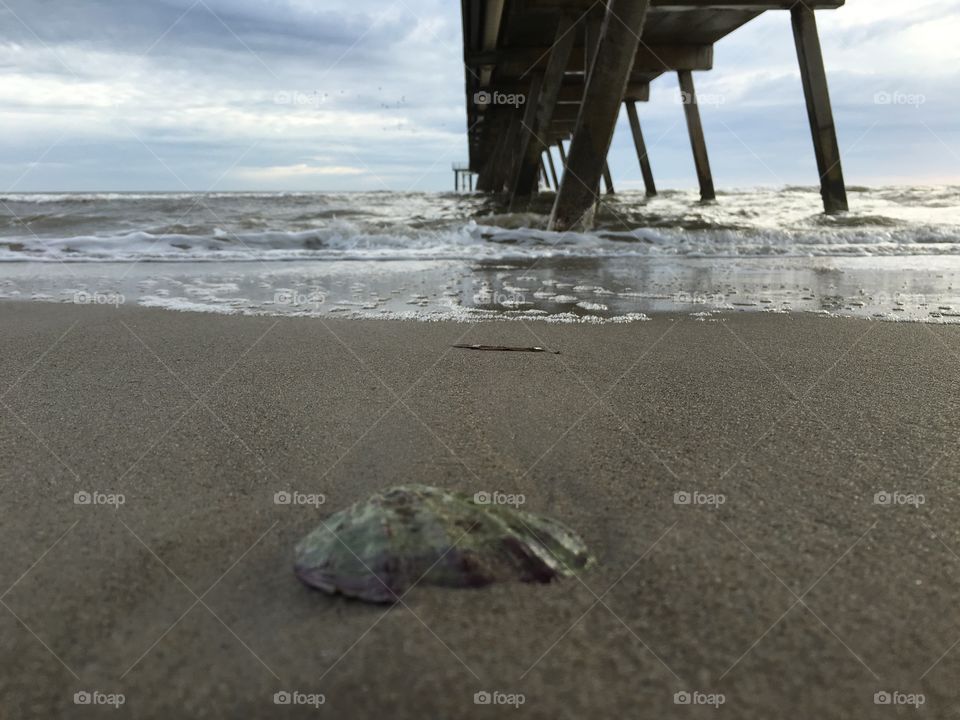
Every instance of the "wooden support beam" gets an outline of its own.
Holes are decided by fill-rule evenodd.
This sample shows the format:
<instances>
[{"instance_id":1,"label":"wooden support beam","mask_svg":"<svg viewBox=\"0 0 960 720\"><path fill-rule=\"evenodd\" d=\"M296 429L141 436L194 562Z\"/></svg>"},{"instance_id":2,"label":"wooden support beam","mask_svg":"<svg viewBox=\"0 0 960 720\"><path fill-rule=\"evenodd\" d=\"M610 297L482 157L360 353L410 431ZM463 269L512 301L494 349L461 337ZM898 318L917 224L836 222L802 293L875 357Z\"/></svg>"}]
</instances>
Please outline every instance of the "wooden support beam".
<instances>
[{"instance_id":1,"label":"wooden support beam","mask_svg":"<svg viewBox=\"0 0 960 720\"><path fill-rule=\"evenodd\" d=\"M605 162L604 167L603 174L603 178L607 194L615 194L615 190L611 173L608 162Z\"/></svg>"},{"instance_id":2,"label":"wooden support beam","mask_svg":"<svg viewBox=\"0 0 960 720\"><path fill-rule=\"evenodd\" d=\"M657 192L650 162L640 124L636 103L628 100L626 103L629 119L647 196L652 197L657 195Z\"/></svg>"},{"instance_id":3,"label":"wooden support beam","mask_svg":"<svg viewBox=\"0 0 960 720\"><path fill-rule=\"evenodd\" d=\"M536 179L535 172L536 164L548 144L546 135L550 128L564 76L576 38L574 30L574 18L563 14L558 20L554 43L536 95L531 94L527 101L531 105L526 109L524 130L519 148L519 160L516 177L512 189L511 205L519 198L529 196L535 189Z\"/></svg>"},{"instance_id":4,"label":"wooden support beam","mask_svg":"<svg viewBox=\"0 0 960 720\"><path fill-rule=\"evenodd\" d=\"M568 73L564 77L562 86L558 95L558 109L567 104L581 104L585 85L585 75L573 75ZM496 79L486 91L490 93L498 92L504 95L514 95L527 93L529 88L529 81L513 80L509 79ZM640 102L649 102L650 94L650 82L630 82L624 96Z\"/></svg>"},{"instance_id":5,"label":"wooden support beam","mask_svg":"<svg viewBox=\"0 0 960 720\"><path fill-rule=\"evenodd\" d=\"M519 138L521 116L519 111L513 110L508 114L504 124L506 129L497 143L490 170L490 188L492 192L500 193L504 191L513 168L514 152L515 145Z\"/></svg>"},{"instance_id":6,"label":"wooden support beam","mask_svg":"<svg viewBox=\"0 0 960 720\"><path fill-rule=\"evenodd\" d=\"M688 71L679 71L678 76L685 114L700 187L702 201L711 201L716 199L716 195L707 150L692 74Z\"/></svg>"},{"instance_id":7,"label":"wooden support beam","mask_svg":"<svg viewBox=\"0 0 960 720\"><path fill-rule=\"evenodd\" d=\"M482 165L479 169L477 183L477 190L484 192L498 191L494 186L496 170L495 170L499 155L502 150L503 141L509 129L509 108L498 107L491 109L489 116L485 120L486 125L483 130L480 151L482 155Z\"/></svg>"},{"instance_id":8,"label":"wooden support beam","mask_svg":"<svg viewBox=\"0 0 960 720\"><path fill-rule=\"evenodd\" d=\"M821 191L825 212L829 214L847 211L848 205L840 153L830 99L826 75L814 12L810 7L800 3L792 7L791 16L794 35L820 179Z\"/></svg>"},{"instance_id":9,"label":"wooden support beam","mask_svg":"<svg viewBox=\"0 0 960 720\"><path fill-rule=\"evenodd\" d=\"M587 13L584 24L584 45L577 50L583 55L573 59L574 65L582 68L585 77L589 76L594 63L606 14L605 2L594 4Z\"/></svg>"},{"instance_id":10,"label":"wooden support beam","mask_svg":"<svg viewBox=\"0 0 960 720\"><path fill-rule=\"evenodd\" d=\"M631 82L628 86L625 95L625 99L635 102L648 102L650 99L650 83L648 82L641 83Z\"/></svg>"},{"instance_id":11,"label":"wooden support beam","mask_svg":"<svg viewBox=\"0 0 960 720\"><path fill-rule=\"evenodd\" d=\"M484 5L484 18L482 34L482 48L488 50L496 48L500 32L505 0L488 0ZM480 75L479 79L481 87L489 84L494 68L486 67L480 69Z\"/></svg>"},{"instance_id":12,"label":"wooden support beam","mask_svg":"<svg viewBox=\"0 0 960 720\"><path fill-rule=\"evenodd\" d=\"M556 105L551 121L571 121L575 122L579 116L580 108L580 103L565 103Z\"/></svg>"},{"instance_id":13,"label":"wooden support beam","mask_svg":"<svg viewBox=\"0 0 960 720\"><path fill-rule=\"evenodd\" d=\"M609 0L595 60L587 81L582 108L568 155L567 168L555 202L549 225L550 229L562 231L592 226L600 181L619 113L620 106L630 77L647 13L650 0Z\"/></svg>"},{"instance_id":14,"label":"wooden support beam","mask_svg":"<svg viewBox=\"0 0 960 720\"><path fill-rule=\"evenodd\" d=\"M494 175L498 152L500 146L502 135L489 137L489 142L484 145L483 151L485 155L482 160L482 165L478 173L477 186L478 191L489 192L495 191L494 184ZM502 122L498 123L502 128Z\"/></svg>"},{"instance_id":15,"label":"wooden support beam","mask_svg":"<svg viewBox=\"0 0 960 720\"><path fill-rule=\"evenodd\" d=\"M550 173L554 188L559 188L559 180L551 149L548 144L545 151L548 162Z\"/></svg>"},{"instance_id":16,"label":"wooden support beam","mask_svg":"<svg viewBox=\"0 0 960 720\"><path fill-rule=\"evenodd\" d=\"M640 46L634 60L633 74L661 73L683 69L694 70L709 70L713 68L713 46L709 44L656 44ZM496 67L500 82L513 78L521 78L535 68L543 70L549 61L553 47L504 47L467 54L467 65ZM585 64L591 56L591 47L573 47L566 72L582 72ZM587 41L596 35L589 35L589 23Z\"/></svg>"},{"instance_id":17,"label":"wooden support beam","mask_svg":"<svg viewBox=\"0 0 960 720\"><path fill-rule=\"evenodd\" d=\"M543 74L538 72L533 74L522 115L517 115L520 119L514 141L508 150L511 155L511 171L507 181L508 188L511 198L511 203L521 190L520 186L523 182L526 196L535 191L537 161L535 156L531 167L529 156L529 150L532 138L535 132L540 95L543 84Z\"/></svg>"},{"instance_id":18,"label":"wooden support beam","mask_svg":"<svg viewBox=\"0 0 960 720\"><path fill-rule=\"evenodd\" d=\"M589 10L585 24L584 49L584 77L588 79L597 55L604 22L606 18L606 3L598 3ZM598 197L600 193L600 181L598 181L594 192ZM571 133L576 131L576 122L569 128ZM634 59L634 71L636 62ZM563 125L559 127L566 129Z\"/></svg>"},{"instance_id":19,"label":"wooden support beam","mask_svg":"<svg viewBox=\"0 0 960 720\"><path fill-rule=\"evenodd\" d=\"M498 41L505 2L505 0L488 0L486 3L483 28L482 43L485 48L495 47Z\"/></svg>"}]
</instances>

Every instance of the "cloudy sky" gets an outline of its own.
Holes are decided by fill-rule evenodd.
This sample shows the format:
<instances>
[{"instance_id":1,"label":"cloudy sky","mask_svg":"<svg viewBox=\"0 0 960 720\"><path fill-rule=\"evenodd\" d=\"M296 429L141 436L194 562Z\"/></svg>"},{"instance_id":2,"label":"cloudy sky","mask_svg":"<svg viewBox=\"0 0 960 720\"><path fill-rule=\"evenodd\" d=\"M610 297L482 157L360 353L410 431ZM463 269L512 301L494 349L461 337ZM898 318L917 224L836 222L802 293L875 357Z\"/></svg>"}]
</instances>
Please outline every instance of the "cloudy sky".
<instances>
[{"instance_id":1,"label":"cloudy sky","mask_svg":"<svg viewBox=\"0 0 960 720\"><path fill-rule=\"evenodd\" d=\"M466 159L459 2L441 0L0 0L0 191L337 189L446 190L452 186L451 162ZM960 182L960 4L955 0L848 0L846 8L818 13L848 184ZM816 174L788 13L770 12L717 45L714 71L696 75L714 174L719 188L814 183ZM694 187L695 178L675 76L666 76L654 83L651 102L640 107L655 173L661 187ZM624 116L614 142L610 164L620 187L640 187L640 176Z\"/></svg>"}]
</instances>

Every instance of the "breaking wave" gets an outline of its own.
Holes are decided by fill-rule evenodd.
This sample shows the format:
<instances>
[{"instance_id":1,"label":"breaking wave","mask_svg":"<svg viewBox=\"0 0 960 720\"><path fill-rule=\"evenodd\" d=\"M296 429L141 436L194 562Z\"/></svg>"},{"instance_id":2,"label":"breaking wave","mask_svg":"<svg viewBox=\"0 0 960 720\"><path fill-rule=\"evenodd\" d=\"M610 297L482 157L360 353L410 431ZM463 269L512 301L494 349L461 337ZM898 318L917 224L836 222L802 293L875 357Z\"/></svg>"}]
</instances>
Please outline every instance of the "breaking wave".
<instances>
[{"instance_id":1,"label":"breaking wave","mask_svg":"<svg viewBox=\"0 0 960 720\"><path fill-rule=\"evenodd\" d=\"M604 202L596 231L588 233L550 233L543 227L552 195L542 197L531 212L508 214L490 198L472 195L402 193L191 193L11 194L0 196L0 262L62 262L349 261L445 260L486 261L549 258L608 258L642 256L713 257L755 257L960 255L960 189L954 187L857 189L851 190L852 213L830 217L821 214L818 193L812 188L726 192L716 204L702 205L693 193L669 192L651 201L631 191Z\"/></svg>"}]
</instances>

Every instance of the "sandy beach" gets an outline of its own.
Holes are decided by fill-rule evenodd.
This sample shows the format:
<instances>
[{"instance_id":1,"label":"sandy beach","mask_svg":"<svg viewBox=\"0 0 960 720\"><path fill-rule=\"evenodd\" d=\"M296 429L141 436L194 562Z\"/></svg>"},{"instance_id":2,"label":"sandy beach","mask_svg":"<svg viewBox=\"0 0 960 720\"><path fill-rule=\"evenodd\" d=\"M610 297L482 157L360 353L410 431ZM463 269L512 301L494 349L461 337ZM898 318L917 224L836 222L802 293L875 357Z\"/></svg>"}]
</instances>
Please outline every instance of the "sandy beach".
<instances>
[{"instance_id":1,"label":"sandy beach","mask_svg":"<svg viewBox=\"0 0 960 720\"><path fill-rule=\"evenodd\" d=\"M913 713L913 706L876 707L876 692L922 695L927 717L951 717L958 703L960 557L959 328L800 315L730 314L710 323L675 314L626 325L579 326L513 322L466 324L229 317L128 308L4 302L0 307L0 492L1 500L0 715L7 717L102 717L110 708L74 704L75 692L124 694L117 717L156 718L314 717L379 718L783 717L860 718ZM468 492L495 491L525 495L525 509L555 517L581 532L600 562L582 577L547 586L516 584L460 592L419 586L392 609L329 597L301 586L291 571L292 547L319 519L378 489L415 481ZM548 346L560 355L452 350L461 342ZM521 707L474 704L478 692L523 695ZM721 707L676 705L681 692L723 695ZM277 505L276 492L324 495L324 505ZM276 692L298 693L301 703L323 695L323 705L276 706ZM123 505L74 503L80 491L106 503L123 495Z\"/></svg>"}]
</instances>

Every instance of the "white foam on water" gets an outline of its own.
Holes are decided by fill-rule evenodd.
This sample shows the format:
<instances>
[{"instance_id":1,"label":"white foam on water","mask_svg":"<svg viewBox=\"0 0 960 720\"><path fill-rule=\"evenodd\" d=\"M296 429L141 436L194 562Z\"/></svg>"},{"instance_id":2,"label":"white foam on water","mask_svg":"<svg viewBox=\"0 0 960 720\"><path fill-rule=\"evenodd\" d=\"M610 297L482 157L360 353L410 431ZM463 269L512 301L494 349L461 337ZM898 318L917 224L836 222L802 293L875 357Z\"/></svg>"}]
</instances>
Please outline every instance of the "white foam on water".
<instances>
[{"instance_id":1,"label":"white foam on water","mask_svg":"<svg viewBox=\"0 0 960 720\"><path fill-rule=\"evenodd\" d=\"M546 216L539 213L491 213L481 196L374 193L217 193L197 195L187 193L9 194L0 197L0 262L96 262L139 261L165 262L326 260L331 261L391 261L412 260L507 261L561 258L878 256L960 254L960 188L890 188L850 192L852 213L830 217L822 215L818 193L810 189L755 190L722 194L716 205L700 205L691 193L669 192L652 201L637 193L624 193L601 206L598 230L588 233L556 233L545 230Z\"/></svg>"}]
</instances>

